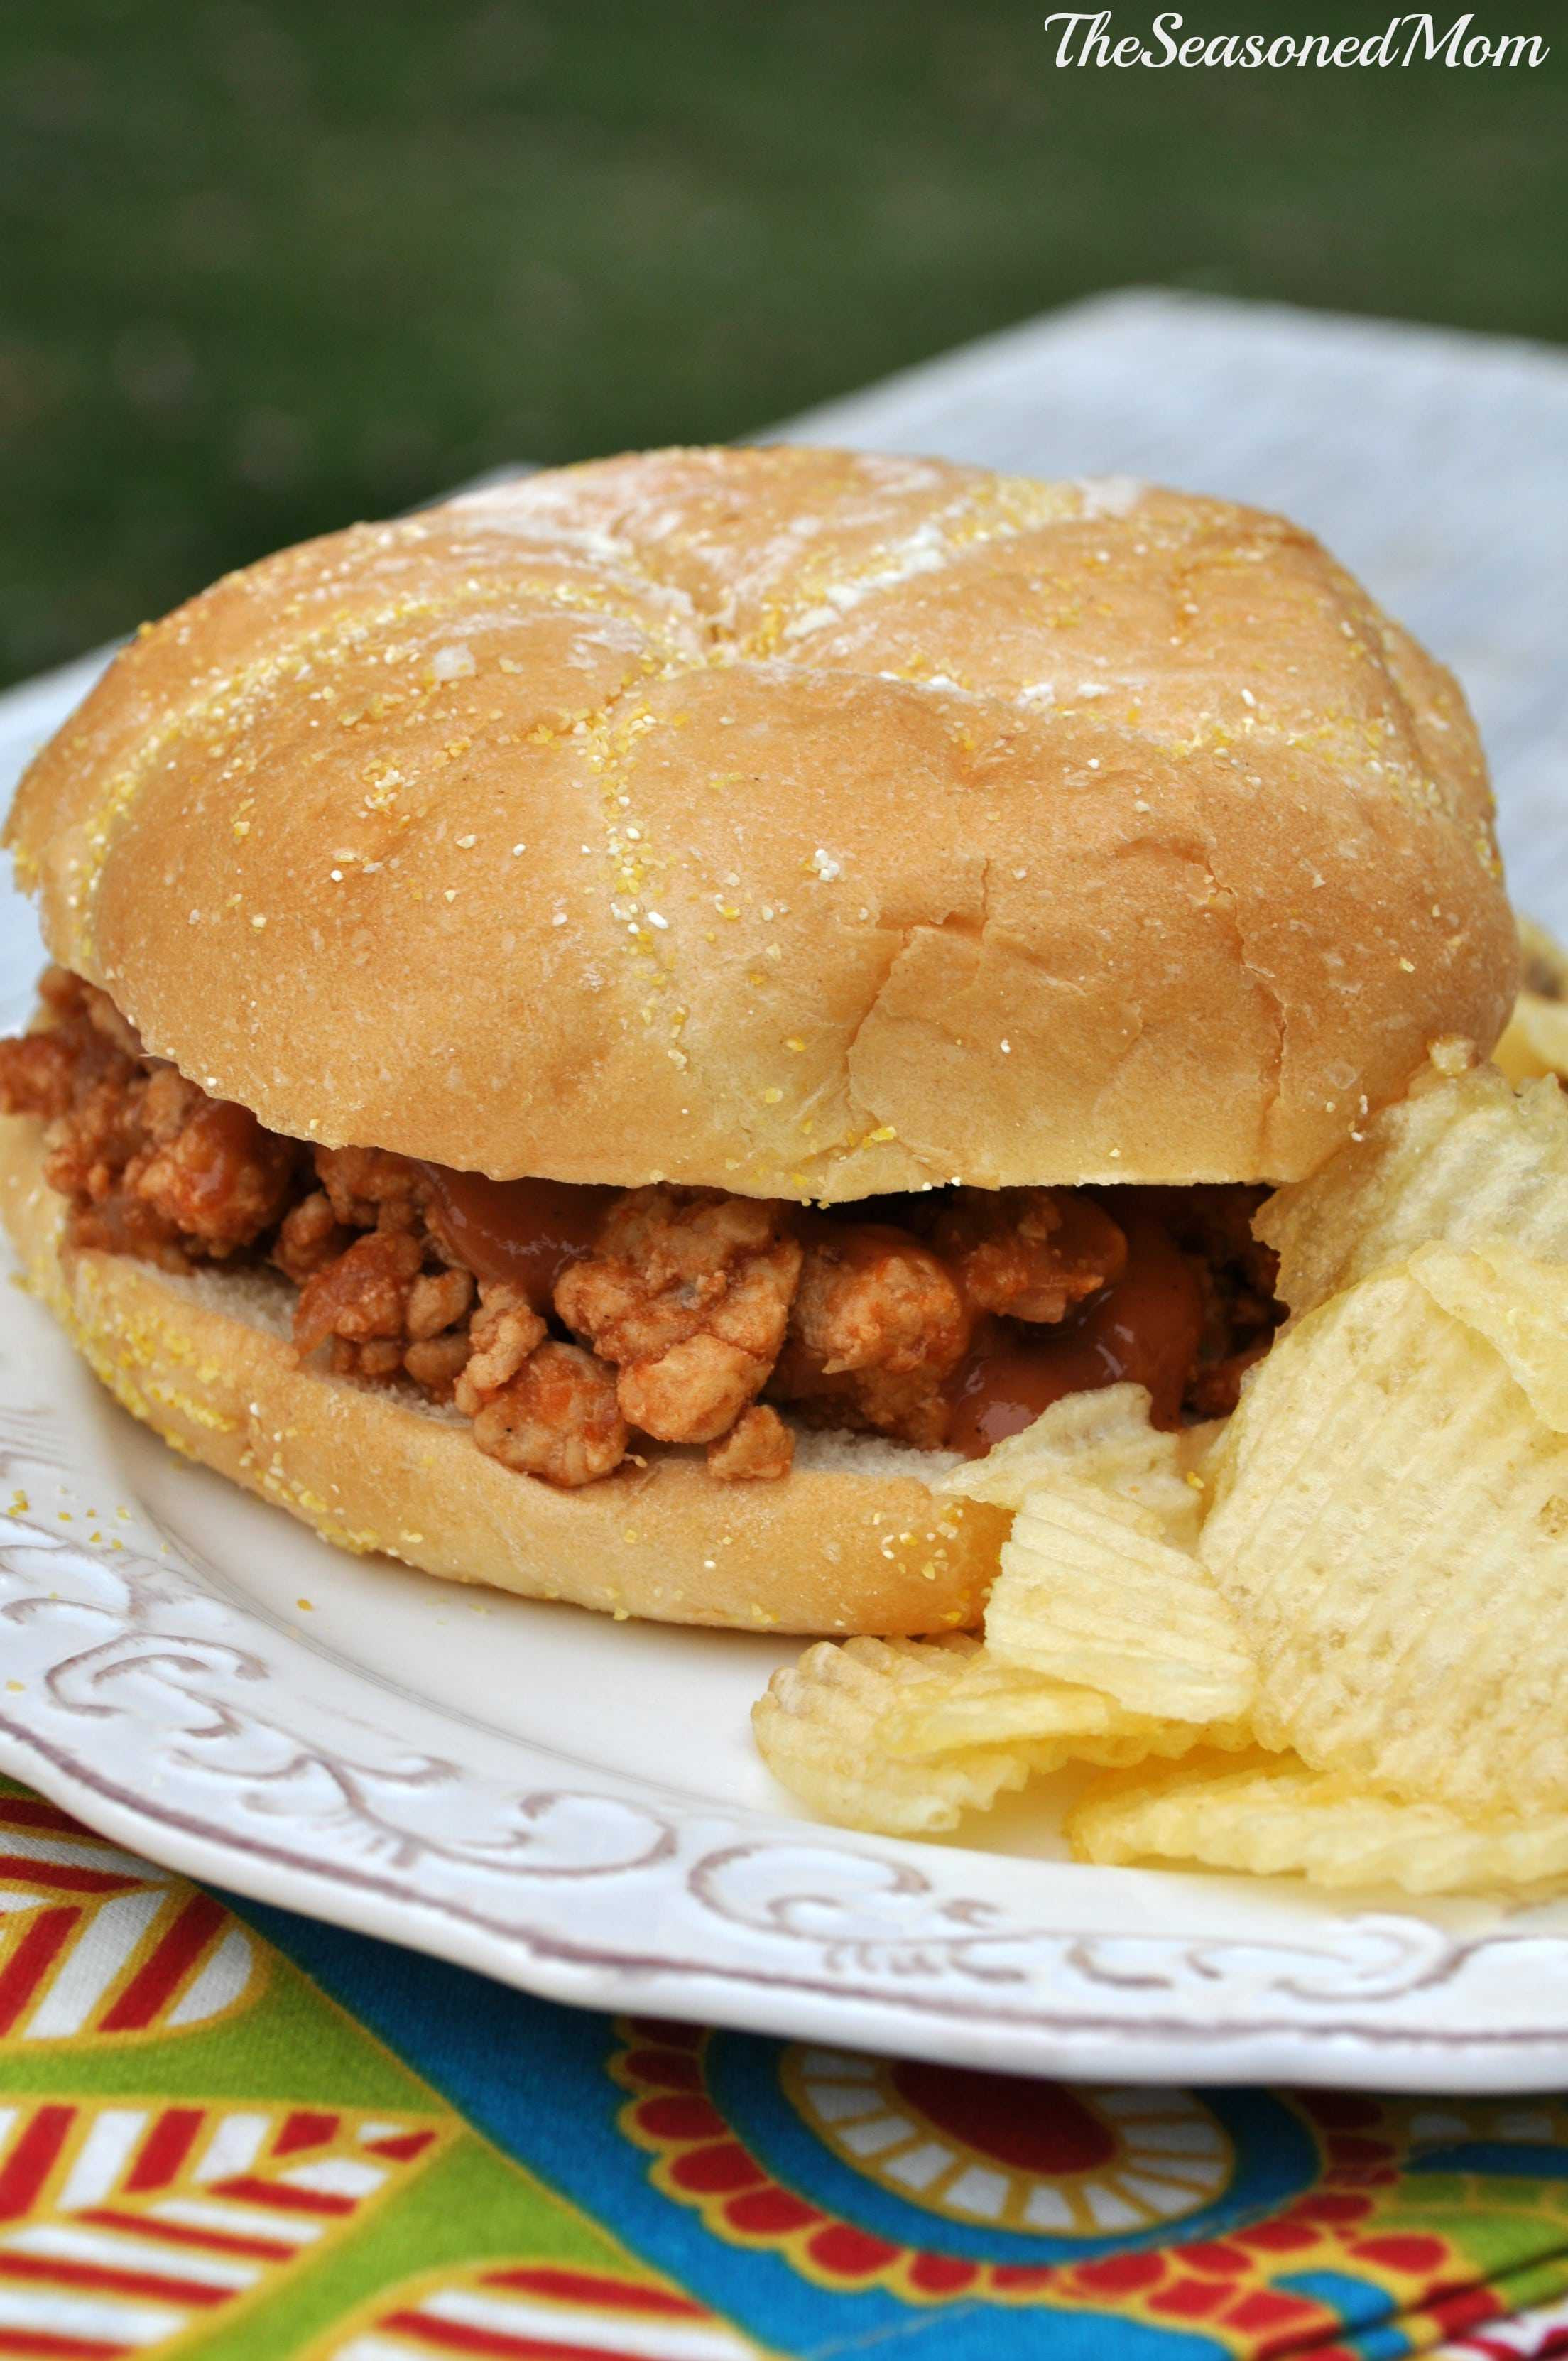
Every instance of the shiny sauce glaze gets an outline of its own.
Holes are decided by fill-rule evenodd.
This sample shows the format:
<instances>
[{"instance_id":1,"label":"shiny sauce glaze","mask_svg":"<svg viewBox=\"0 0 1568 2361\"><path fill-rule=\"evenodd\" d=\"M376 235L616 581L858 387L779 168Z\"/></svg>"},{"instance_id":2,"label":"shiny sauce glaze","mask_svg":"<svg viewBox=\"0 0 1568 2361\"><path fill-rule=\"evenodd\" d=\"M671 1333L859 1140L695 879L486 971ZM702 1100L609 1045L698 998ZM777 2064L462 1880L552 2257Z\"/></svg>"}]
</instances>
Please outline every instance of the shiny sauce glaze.
<instances>
[{"instance_id":1,"label":"shiny sauce glaze","mask_svg":"<svg viewBox=\"0 0 1568 2361\"><path fill-rule=\"evenodd\" d=\"M201 1104L186 1125L181 1146L181 1181L188 1202L203 1211L222 1206L233 1193L237 1174L267 1155L269 1146L274 1159L287 1170L299 1152L292 1146L266 1132L249 1109L231 1102L209 1100Z\"/></svg>"},{"instance_id":2,"label":"shiny sauce glaze","mask_svg":"<svg viewBox=\"0 0 1568 2361\"><path fill-rule=\"evenodd\" d=\"M1182 1402L1198 1355L1203 1324L1202 1286L1196 1270L1156 1215L1141 1208L1118 1206L1116 1218L1127 1239L1127 1257L1122 1275L1056 1323L1036 1325L992 1318L978 1323L969 1353L954 1372L947 1388L951 1411L948 1446L973 1458L1025 1427L1063 1397L1127 1380L1148 1388L1155 1425L1174 1429L1181 1421Z\"/></svg>"},{"instance_id":3,"label":"shiny sauce glaze","mask_svg":"<svg viewBox=\"0 0 1568 2361\"><path fill-rule=\"evenodd\" d=\"M948 1446L973 1458L1025 1427L1059 1399L1127 1379L1148 1388L1157 1426L1177 1427L1204 1330L1202 1287L1194 1261L1175 1244L1152 1191L1118 1191L1114 1214L1088 1193L1070 1198L1063 1244L1091 1244L1118 1272L1109 1283L1055 1323L998 1317L965 1304L968 1343L944 1389L951 1411ZM422 1168L429 1187L429 1218L453 1253L480 1280L518 1284L539 1312L549 1314L555 1283L566 1267L592 1252L618 1189L532 1179L500 1181L427 1162ZM850 1220L849 1206L803 1219L805 1233L830 1245L836 1260L850 1267L875 1261L892 1249L928 1255L962 1285L957 1257L943 1254L920 1201L888 1200L889 1210L908 1208L928 1231L922 1238L902 1224ZM1113 1227L1125 1237L1125 1257L1107 1254L1104 1232Z\"/></svg>"},{"instance_id":4,"label":"shiny sauce glaze","mask_svg":"<svg viewBox=\"0 0 1568 2361\"><path fill-rule=\"evenodd\" d=\"M623 1192L612 1188L529 1179L500 1181L425 1161L421 1167L430 1190L429 1219L453 1253L481 1282L508 1282L522 1289L536 1310L548 1313L557 1280L569 1265L591 1253L610 1203Z\"/></svg>"}]
</instances>

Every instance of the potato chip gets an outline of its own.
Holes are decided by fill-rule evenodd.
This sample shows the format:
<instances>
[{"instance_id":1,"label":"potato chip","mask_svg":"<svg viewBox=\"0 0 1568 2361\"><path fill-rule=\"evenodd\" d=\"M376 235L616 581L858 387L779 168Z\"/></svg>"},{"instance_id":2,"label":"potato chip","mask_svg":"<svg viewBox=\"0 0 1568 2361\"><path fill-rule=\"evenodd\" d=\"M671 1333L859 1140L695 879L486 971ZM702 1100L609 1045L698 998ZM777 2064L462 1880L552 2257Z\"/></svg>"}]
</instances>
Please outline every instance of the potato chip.
<instances>
[{"instance_id":1,"label":"potato chip","mask_svg":"<svg viewBox=\"0 0 1568 2361\"><path fill-rule=\"evenodd\" d=\"M943 1686L932 1684L899 1695L890 1704L878 1727L878 1742L894 1758L938 1754L984 1745L1025 1743L1058 1745L1062 1761L1078 1760L1102 1764L1137 1763L1151 1753L1175 1757L1206 1740L1227 1743L1234 1726L1214 1734L1202 1726L1132 1713L1102 1693L998 1661L988 1649L981 1649Z\"/></svg>"},{"instance_id":2,"label":"potato chip","mask_svg":"<svg viewBox=\"0 0 1568 2361\"><path fill-rule=\"evenodd\" d=\"M1522 964L1522 984L1508 1025L1493 1051L1493 1060L1516 1086L1545 1075L1568 1079L1568 954L1544 928L1522 916L1518 920Z\"/></svg>"},{"instance_id":3,"label":"potato chip","mask_svg":"<svg viewBox=\"0 0 1568 2361\"><path fill-rule=\"evenodd\" d=\"M1522 966L1522 991L1530 995L1555 1001L1568 1001L1568 950L1541 923L1516 912Z\"/></svg>"},{"instance_id":4,"label":"potato chip","mask_svg":"<svg viewBox=\"0 0 1568 2361\"><path fill-rule=\"evenodd\" d=\"M1367 1785L1475 1813L1568 1804L1568 1441L1541 1422L1493 1346L1442 1308L1409 1271L1367 1279L1287 1331L1252 1378L1215 1460L1215 1501L1202 1530L1199 1554L1236 1610L1260 1668L1253 1717L1259 1741Z\"/></svg>"},{"instance_id":5,"label":"potato chip","mask_svg":"<svg viewBox=\"0 0 1568 2361\"><path fill-rule=\"evenodd\" d=\"M1066 1396L1021 1432L994 1445L981 1459L965 1464L940 1480L942 1490L1017 1510L1032 1493L1069 1480L1132 1501L1154 1512L1166 1537L1181 1546L1195 1539L1203 1504L1202 1484L1192 1480L1222 1422L1169 1434L1150 1423L1151 1398L1146 1387L1124 1383Z\"/></svg>"},{"instance_id":6,"label":"potato chip","mask_svg":"<svg viewBox=\"0 0 1568 2361\"><path fill-rule=\"evenodd\" d=\"M878 1727L878 1742L894 1757L913 1757L960 1751L972 1746L1084 1738L1090 1741L1135 1736L1162 1726L1129 1713L1096 1691L1074 1687L1022 1667L998 1662L981 1646L949 1683L927 1686L891 1700Z\"/></svg>"},{"instance_id":7,"label":"potato chip","mask_svg":"<svg viewBox=\"0 0 1568 2361\"><path fill-rule=\"evenodd\" d=\"M1075 1760L1103 1767L1130 1765L1156 1753L1170 1759L1201 1743L1234 1747L1251 1742L1240 1724L1210 1729L1130 1714L1103 1696L994 1661L979 1642L959 1637L932 1642L863 1639L819 1643L774 1678L752 1712L757 1742L775 1776L827 1816L857 1828L898 1833L932 1833L953 1827L964 1809L982 1809L1035 1772L1054 1771Z\"/></svg>"},{"instance_id":8,"label":"potato chip","mask_svg":"<svg viewBox=\"0 0 1568 2361\"><path fill-rule=\"evenodd\" d=\"M751 1709L756 1742L773 1774L825 1817L847 1826L883 1833L923 1835L951 1829L966 1809L985 1809L1003 1791L1021 1787L1033 1770L1057 1768L1065 1758L1060 1741L978 1745L916 1759L894 1759L883 1745L882 1724L892 1705L928 1697L938 1701L981 1653L979 1642L962 1637L927 1642L855 1638L842 1643L825 1642L809 1648L797 1664L775 1673L765 1694Z\"/></svg>"},{"instance_id":9,"label":"potato chip","mask_svg":"<svg viewBox=\"0 0 1568 2361\"><path fill-rule=\"evenodd\" d=\"M1297 1318L1359 1280L1404 1263L1419 1246L1435 1240L1462 1247L1482 1239L1504 1237L1544 1262L1568 1262L1568 1098L1554 1082L1535 1082L1517 1095L1503 1075L1489 1066L1445 1081L1436 1076L1372 1120L1363 1139L1344 1148L1311 1178L1278 1190L1255 1218L1256 1233L1281 1254L1277 1292Z\"/></svg>"},{"instance_id":10,"label":"potato chip","mask_svg":"<svg viewBox=\"0 0 1568 2361\"><path fill-rule=\"evenodd\" d=\"M1432 1894L1507 1885L1539 1899L1568 1879L1568 1812L1469 1820L1442 1805L1387 1798L1309 1769L1294 1756L1256 1754L1245 1762L1203 1752L1173 1766L1113 1773L1095 1782L1069 1817L1068 1832L1078 1859L1108 1866L1144 1861L1184 1861L1265 1875L1299 1874L1330 1887L1394 1884L1413 1894Z\"/></svg>"},{"instance_id":11,"label":"potato chip","mask_svg":"<svg viewBox=\"0 0 1568 2361\"><path fill-rule=\"evenodd\" d=\"M1557 997L1549 998L1528 992L1520 993L1505 1032L1492 1052L1493 1061L1516 1087L1545 1076L1568 1080L1568 1003Z\"/></svg>"},{"instance_id":12,"label":"potato chip","mask_svg":"<svg viewBox=\"0 0 1568 2361\"><path fill-rule=\"evenodd\" d=\"M1178 1722L1204 1723L1227 1719L1246 1711L1255 1683L1255 1669L1235 1616L1209 1576L1187 1550L1171 1544L1155 1511L1081 1484L1065 1482L1031 1492L1016 1516L985 1613L987 1650L998 1659L1102 1692L1130 1712Z\"/></svg>"},{"instance_id":13,"label":"potato chip","mask_svg":"<svg viewBox=\"0 0 1568 2361\"><path fill-rule=\"evenodd\" d=\"M1541 1264L1507 1239L1482 1241L1464 1251L1438 1243L1417 1250L1409 1269L1440 1306L1485 1338L1497 1351L1542 1423L1559 1434L1568 1433L1568 1264Z\"/></svg>"}]
</instances>

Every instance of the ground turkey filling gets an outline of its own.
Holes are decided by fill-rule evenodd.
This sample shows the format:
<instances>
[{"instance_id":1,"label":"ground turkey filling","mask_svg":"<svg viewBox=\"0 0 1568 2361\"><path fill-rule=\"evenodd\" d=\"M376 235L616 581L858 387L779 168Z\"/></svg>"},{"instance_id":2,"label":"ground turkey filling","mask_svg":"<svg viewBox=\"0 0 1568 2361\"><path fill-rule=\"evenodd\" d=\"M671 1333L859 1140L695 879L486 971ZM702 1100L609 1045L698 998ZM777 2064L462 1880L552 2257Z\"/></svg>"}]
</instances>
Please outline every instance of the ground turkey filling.
<instances>
[{"instance_id":1,"label":"ground turkey filling","mask_svg":"<svg viewBox=\"0 0 1568 2361\"><path fill-rule=\"evenodd\" d=\"M317 1148L280 1136L151 1057L104 993L59 970L44 977L41 1027L0 1043L0 1110L44 1119L49 1183L69 1201L68 1246L133 1255L176 1272L208 1264L273 1265L295 1286L294 1344L344 1377L416 1389L469 1417L478 1448L513 1468L568 1488L608 1475L645 1439L705 1447L715 1477L776 1479L791 1466L794 1422L979 1455L1064 1395L1127 1378L1149 1386L1158 1423L1224 1414L1277 1321L1272 1256L1250 1234L1261 1190L1245 1187L941 1189L824 1210L665 1183L621 1191L540 1181L494 1182L372 1148Z\"/></svg>"}]
</instances>

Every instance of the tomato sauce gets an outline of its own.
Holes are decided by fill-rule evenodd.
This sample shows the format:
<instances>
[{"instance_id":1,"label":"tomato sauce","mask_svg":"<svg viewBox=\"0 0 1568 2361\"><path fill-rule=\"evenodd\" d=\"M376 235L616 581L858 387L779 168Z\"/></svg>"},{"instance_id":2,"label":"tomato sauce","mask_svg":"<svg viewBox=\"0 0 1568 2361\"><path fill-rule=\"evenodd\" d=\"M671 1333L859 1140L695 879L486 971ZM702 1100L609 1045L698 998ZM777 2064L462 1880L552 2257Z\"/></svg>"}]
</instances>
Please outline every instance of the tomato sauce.
<instances>
[{"instance_id":1,"label":"tomato sauce","mask_svg":"<svg viewBox=\"0 0 1568 2361\"><path fill-rule=\"evenodd\" d=\"M609 1202L623 1192L612 1188L529 1179L502 1181L428 1162L422 1167L432 1191L430 1218L454 1253L481 1282L510 1282L522 1289L536 1310L547 1312L561 1272L592 1250Z\"/></svg>"},{"instance_id":2,"label":"tomato sauce","mask_svg":"<svg viewBox=\"0 0 1568 2361\"><path fill-rule=\"evenodd\" d=\"M1117 1218L1126 1235L1128 1253L1123 1274L1059 1323L1030 1329L1026 1324L989 1318L977 1328L970 1350L948 1383L951 1412L948 1446L974 1458L1022 1430L1064 1396L1127 1380L1149 1389L1154 1424L1169 1429L1179 1425L1183 1398L1198 1355L1203 1323L1202 1292L1198 1274L1160 1222L1146 1210L1118 1210Z\"/></svg>"}]
</instances>

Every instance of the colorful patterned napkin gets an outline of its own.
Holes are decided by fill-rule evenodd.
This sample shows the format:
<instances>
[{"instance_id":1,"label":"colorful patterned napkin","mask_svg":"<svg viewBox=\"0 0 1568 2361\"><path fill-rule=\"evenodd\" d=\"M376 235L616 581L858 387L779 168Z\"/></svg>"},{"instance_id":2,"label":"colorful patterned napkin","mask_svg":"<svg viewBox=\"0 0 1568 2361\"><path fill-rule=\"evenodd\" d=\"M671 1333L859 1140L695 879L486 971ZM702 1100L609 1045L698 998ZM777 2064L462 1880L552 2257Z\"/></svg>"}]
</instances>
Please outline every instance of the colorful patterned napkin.
<instances>
[{"instance_id":1,"label":"colorful patterned napkin","mask_svg":"<svg viewBox=\"0 0 1568 2361\"><path fill-rule=\"evenodd\" d=\"M742 2356L918 2355L920 2360L1199 2361L1199 2356L1535 2355L1568 2346L1568 2102L1449 2102L1308 2092L1085 2088L1034 2083L641 2019L613 2021L528 1999L466 1971L258 1905L227 1904L98 1839L28 1792L0 1781L0 2356L54 2361L195 2354L236 2361L406 2361L451 2356L527 2361L742 2361Z\"/></svg>"}]
</instances>

